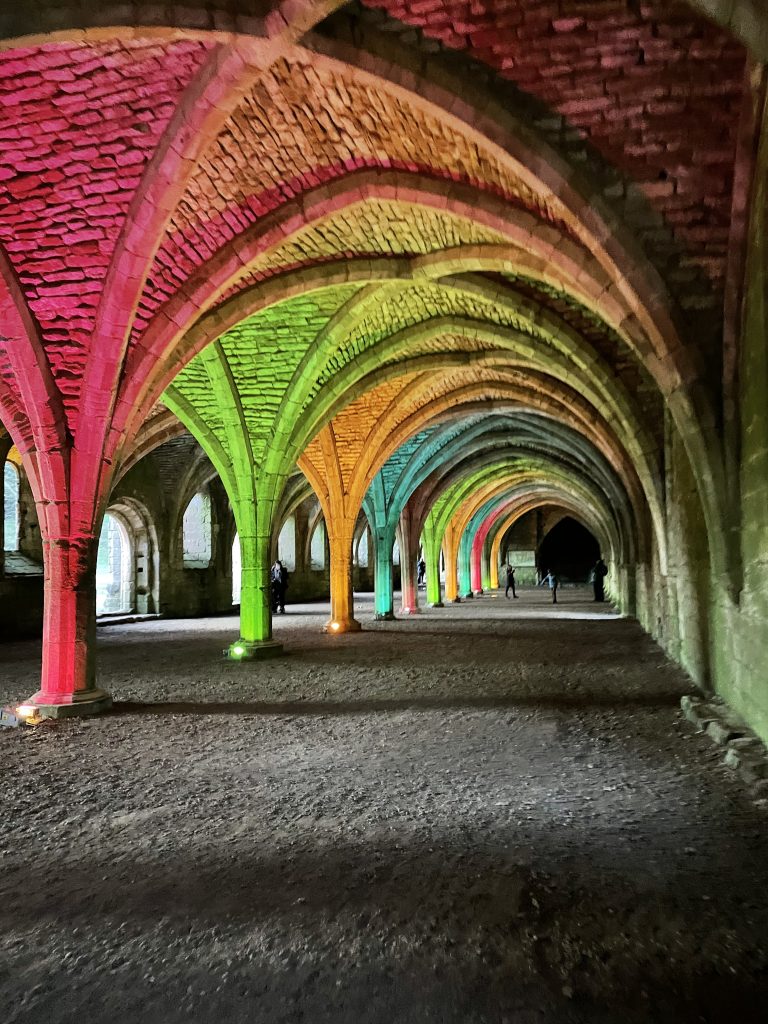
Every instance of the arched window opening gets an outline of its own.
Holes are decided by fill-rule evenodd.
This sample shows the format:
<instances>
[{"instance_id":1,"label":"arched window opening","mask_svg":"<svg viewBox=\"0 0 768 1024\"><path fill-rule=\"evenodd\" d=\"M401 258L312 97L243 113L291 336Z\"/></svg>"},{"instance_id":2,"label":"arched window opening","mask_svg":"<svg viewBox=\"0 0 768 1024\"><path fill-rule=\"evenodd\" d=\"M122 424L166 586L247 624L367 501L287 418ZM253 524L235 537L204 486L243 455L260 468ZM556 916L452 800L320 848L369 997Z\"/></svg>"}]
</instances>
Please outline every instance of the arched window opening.
<instances>
[{"instance_id":1,"label":"arched window opening","mask_svg":"<svg viewBox=\"0 0 768 1024\"><path fill-rule=\"evenodd\" d=\"M292 515L285 522L280 532L278 539L278 558L289 572L294 572L296 563L296 541L295 520Z\"/></svg>"},{"instance_id":2,"label":"arched window opening","mask_svg":"<svg viewBox=\"0 0 768 1024\"><path fill-rule=\"evenodd\" d=\"M310 568L316 570L321 570L325 569L326 547L326 533L324 520L321 518L318 522L311 537L310 550Z\"/></svg>"},{"instance_id":3,"label":"arched window opening","mask_svg":"<svg viewBox=\"0 0 768 1024\"><path fill-rule=\"evenodd\" d=\"M208 568L212 555L212 521L210 496L204 492L199 492L190 500L183 517L183 564L185 568Z\"/></svg>"},{"instance_id":4,"label":"arched window opening","mask_svg":"<svg viewBox=\"0 0 768 1024\"><path fill-rule=\"evenodd\" d=\"M362 568L367 568L369 561L369 543L368 538L369 532L367 528L363 530L358 542L356 564Z\"/></svg>"},{"instance_id":5,"label":"arched window opening","mask_svg":"<svg viewBox=\"0 0 768 1024\"><path fill-rule=\"evenodd\" d=\"M17 552L19 545L19 524L20 482L19 472L16 466L7 460L4 464L4 478L3 482L4 498L4 550L10 552Z\"/></svg>"},{"instance_id":6,"label":"arched window opening","mask_svg":"<svg viewBox=\"0 0 768 1024\"><path fill-rule=\"evenodd\" d=\"M105 516L100 537L97 556L96 587L96 615L131 613L134 609L134 575L132 567L132 546L128 532L123 523L115 516L108 513Z\"/></svg>"},{"instance_id":7,"label":"arched window opening","mask_svg":"<svg viewBox=\"0 0 768 1024\"><path fill-rule=\"evenodd\" d=\"M399 544L396 539L393 546L392 557L392 561L393 565L400 565L400 551Z\"/></svg>"},{"instance_id":8,"label":"arched window opening","mask_svg":"<svg viewBox=\"0 0 768 1024\"><path fill-rule=\"evenodd\" d=\"M241 569L242 565L241 558L241 549L238 532L234 538L232 549L232 605L239 605L241 598Z\"/></svg>"}]
</instances>

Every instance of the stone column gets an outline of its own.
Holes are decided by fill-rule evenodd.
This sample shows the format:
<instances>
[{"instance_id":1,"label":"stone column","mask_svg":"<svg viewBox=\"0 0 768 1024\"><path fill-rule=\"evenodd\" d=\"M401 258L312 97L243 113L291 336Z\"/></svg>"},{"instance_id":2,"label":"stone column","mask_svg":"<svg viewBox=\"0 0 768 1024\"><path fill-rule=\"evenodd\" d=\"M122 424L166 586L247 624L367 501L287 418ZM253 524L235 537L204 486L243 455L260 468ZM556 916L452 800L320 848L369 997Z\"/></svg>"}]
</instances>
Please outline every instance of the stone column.
<instances>
[{"instance_id":1,"label":"stone column","mask_svg":"<svg viewBox=\"0 0 768 1024\"><path fill-rule=\"evenodd\" d=\"M393 564L392 557L394 538L391 527L387 526L382 529L376 529L374 536L375 556L375 577L374 581L375 599L375 616L377 620L394 620L393 599ZM402 566L402 551L401 553L401 568Z\"/></svg>"},{"instance_id":2,"label":"stone column","mask_svg":"<svg viewBox=\"0 0 768 1024\"><path fill-rule=\"evenodd\" d=\"M492 590L499 588L499 579L498 575L499 567L497 557L494 557L493 544L487 541L483 548L484 570L484 574L487 569L489 582L489 588Z\"/></svg>"},{"instance_id":3,"label":"stone column","mask_svg":"<svg viewBox=\"0 0 768 1024\"><path fill-rule=\"evenodd\" d=\"M308 533L308 514L306 509L302 503L296 509L294 513L295 531L295 564L294 573L303 578L309 568L306 555L307 551Z\"/></svg>"},{"instance_id":4,"label":"stone column","mask_svg":"<svg viewBox=\"0 0 768 1024\"><path fill-rule=\"evenodd\" d=\"M458 577L459 593L462 598L474 598L473 590L471 580L471 546L470 542L469 529L466 528L461 537L458 547Z\"/></svg>"},{"instance_id":5,"label":"stone column","mask_svg":"<svg viewBox=\"0 0 768 1024\"><path fill-rule=\"evenodd\" d=\"M356 519L339 515L330 520L326 520L326 528L330 551L330 580L331 616L325 627L325 632L339 633L360 631L361 624L354 618L354 609L352 579L352 542Z\"/></svg>"},{"instance_id":6,"label":"stone column","mask_svg":"<svg viewBox=\"0 0 768 1024\"><path fill-rule=\"evenodd\" d=\"M404 509L400 517L399 524L399 537L401 556L401 610L403 614L419 614L416 562L418 558L418 536L412 520L410 510Z\"/></svg>"},{"instance_id":7,"label":"stone column","mask_svg":"<svg viewBox=\"0 0 768 1024\"><path fill-rule=\"evenodd\" d=\"M56 718L100 712L111 706L111 696L95 687L95 568L97 539L91 536L74 542L68 539L46 537L44 544L44 593L43 648L41 689L26 703L34 706L42 716Z\"/></svg>"},{"instance_id":8,"label":"stone column","mask_svg":"<svg viewBox=\"0 0 768 1024\"><path fill-rule=\"evenodd\" d=\"M458 593L457 576L457 569L458 547L453 528L450 524L443 537L443 549L445 557L446 574L445 583L445 600L454 603L459 603L461 599Z\"/></svg>"},{"instance_id":9,"label":"stone column","mask_svg":"<svg viewBox=\"0 0 768 1024\"><path fill-rule=\"evenodd\" d=\"M436 540L434 528L428 521L423 527L424 556L426 564L426 577L427 601L430 606L439 608L443 607L440 579L440 547Z\"/></svg>"},{"instance_id":10,"label":"stone column","mask_svg":"<svg viewBox=\"0 0 768 1024\"><path fill-rule=\"evenodd\" d=\"M241 561L240 634L225 653L233 660L246 660L272 656L282 653L282 645L272 639L272 623L270 579L271 533L270 524L262 521L254 502L242 501L238 508L236 517L240 542Z\"/></svg>"}]
</instances>

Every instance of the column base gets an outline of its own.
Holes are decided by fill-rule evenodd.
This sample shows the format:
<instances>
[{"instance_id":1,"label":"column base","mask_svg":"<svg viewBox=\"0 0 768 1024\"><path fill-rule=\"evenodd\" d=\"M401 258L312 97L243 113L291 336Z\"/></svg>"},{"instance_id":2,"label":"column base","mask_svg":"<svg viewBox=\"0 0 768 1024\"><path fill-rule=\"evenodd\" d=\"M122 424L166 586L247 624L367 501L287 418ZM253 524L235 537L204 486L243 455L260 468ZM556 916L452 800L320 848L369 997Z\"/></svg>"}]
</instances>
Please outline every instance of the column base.
<instances>
[{"instance_id":1,"label":"column base","mask_svg":"<svg viewBox=\"0 0 768 1024\"><path fill-rule=\"evenodd\" d=\"M284 652L282 643L271 640L249 642L239 638L228 647L224 649L223 654L228 660L239 661L258 660L281 656Z\"/></svg>"},{"instance_id":2,"label":"column base","mask_svg":"<svg viewBox=\"0 0 768 1024\"><path fill-rule=\"evenodd\" d=\"M341 620L329 620L323 628L324 632L336 635L344 633L355 632L361 631L361 624L353 618L345 621Z\"/></svg>"},{"instance_id":3,"label":"column base","mask_svg":"<svg viewBox=\"0 0 768 1024\"><path fill-rule=\"evenodd\" d=\"M474 597L479 597L483 595L484 591L483 589L479 589L474 591L473 594Z\"/></svg>"},{"instance_id":4,"label":"column base","mask_svg":"<svg viewBox=\"0 0 768 1024\"><path fill-rule=\"evenodd\" d=\"M396 619L394 612L390 612L382 613L377 612L375 615L375 619L378 621L395 621Z\"/></svg>"},{"instance_id":5,"label":"column base","mask_svg":"<svg viewBox=\"0 0 768 1024\"><path fill-rule=\"evenodd\" d=\"M34 713L41 718L55 719L84 716L103 712L112 707L112 696L101 689L94 688L64 695L47 694L40 691L18 707L34 709Z\"/></svg>"},{"instance_id":6,"label":"column base","mask_svg":"<svg viewBox=\"0 0 768 1024\"><path fill-rule=\"evenodd\" d=\"M429 606L433 608L443 608L444 604L442 600L441 601L435 602L431 602L430 601Z\"/></svg>"},{"instance_id":7,"label":"column base","mask_svg":"<svg viewBox=\"0 0 768 1024\"><path fill-rule=\"evenodd\" d=\"M400 607L400 615L413 615L421 613L421 608L417 606L415 607Z\"/></svg>"},{"instance_id":8,"label":"column base","mask_svg":"<svg viewBox=\"0 0 768 1024\"><path fill-rule=\"evenodd\" d=\"M453 599L452 598L450 603L461 603L462 598L458 596Z\"/></svg>"},{"instance_id":9,"label":"column base","mask_svg":"<svg viewBox=\"0 0 768 1024\"><path fill-rule=\"evenodd\" d=\"M463 599L474 599L475 595L472 591L470 591L463 595L462 594Z\"/></svg>"}]
</instances>

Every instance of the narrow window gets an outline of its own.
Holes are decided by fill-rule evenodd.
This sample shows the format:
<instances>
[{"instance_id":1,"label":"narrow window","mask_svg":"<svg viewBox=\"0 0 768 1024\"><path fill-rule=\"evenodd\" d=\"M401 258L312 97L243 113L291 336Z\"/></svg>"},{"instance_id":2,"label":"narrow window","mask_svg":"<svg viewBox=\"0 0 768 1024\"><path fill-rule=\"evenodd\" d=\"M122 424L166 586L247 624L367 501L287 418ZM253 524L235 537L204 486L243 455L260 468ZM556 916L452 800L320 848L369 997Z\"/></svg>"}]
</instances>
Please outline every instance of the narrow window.
<instances>
[{"instance_id":1,"label":"narrow window","mask_svg":"<svg viewBox=\"0 0 768 1024\"><path fill-rule=\"evenodd\" d=\"M361 535L358 543L357 552L357 565L362 568L368 567L369 550L368 545L368 529L366 528Z\"/></svg>"},{"instance_id":2,"label":"narrow window","mask_svg":"<svg viewBox=\"0 0 768 1024\"><path fill-rule=\"evenodd\" d=\"M4 550L14 552L18 550L19 542L19 511L20 479L17 467L7 460L4 464L4 478L3 482L4 494Z\"/></svg>"},{"instance_id":3,"label":"narrow window","mask_svg":"<svg viewBox=\"0 0 768 1024\"><path fill-rule=\"evenodd\" d=\"M317 524L312 535L310 546L310 569L321 570L325 568L325 536L326 534L324 520L320 519Z\"/></svg>"},{"instance_id":4,"label":"narrow window","mask_svg":"<svg viewBox=\"0 0 768 1024\"><path fill-rule=\"evenodd\" d=\"M232 605L239 605L241 597L241 548L238 534L236 532L232 548Z\"/></svg>"},{"instance_id":5,"label":"narrow window","mask_svg":"<svg viewBox=\"0 0 768 1024\"><path fill-rule=\"evenodd\" d=\"M292 515L285 522L280 532L278 539L278 557L289 572L294 572L296 563L295 520Z\"/></svg>"},{"instance_id":6,"label":"narrow window","mask_svg":"<svg viewBox=\"0 0 768 1024\"><path fill-rule=\"evenodd\" d=\"M122 522L115 516L106 513L100 537L97 558L96 585L96 615L128 613L133 612L134 579L133 575L131 543L128 532Z\"/></svg>"},{"instance_id":7,"label":"narrow window","mask_svg":"<svg viewBox=\"0 0 768 1024\"><path fill-rule=\"evenodd\" d=\"M212 555L212 533L211 504L209 495L204 492L199 492L190 500L183 517L183 564L185 568L208 568Z\"/></svg>"}]
</instances>

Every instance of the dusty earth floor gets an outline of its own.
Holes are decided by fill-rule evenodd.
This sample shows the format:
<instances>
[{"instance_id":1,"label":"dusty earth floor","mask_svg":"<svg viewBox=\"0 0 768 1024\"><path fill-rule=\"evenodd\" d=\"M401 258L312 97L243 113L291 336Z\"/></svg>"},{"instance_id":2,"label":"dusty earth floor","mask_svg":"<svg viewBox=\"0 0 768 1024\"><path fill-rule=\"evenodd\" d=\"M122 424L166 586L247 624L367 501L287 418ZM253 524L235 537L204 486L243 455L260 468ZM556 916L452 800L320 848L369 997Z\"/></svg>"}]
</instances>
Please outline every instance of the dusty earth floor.
<instances>
[{"instance_id":1,"label":"dusty earth floor","mask_svg":"<svg viewBox=\"0 0 768 1024\"><path fill-rule=\"evenodd\" d=\"M117 700L110 715L0 733L2 812L0 839L0 1019L44 1024L161 1024L222 1022L336 1024L521 1024L768 1021L768 818L740 781L721 767L716 750L682 721L675 705L690 685L638 627L590 604L586 592L566 591L556 610L539 591L514 602L491 596L396 623L372 623L369 598L360 612L366 631L346 638L323 636L324 607L291 608L275 625L291 656L270 663L231 664L217 656L237 630L235 619L158 622L99 630L100 678ZM0 701L17 700L35 689L39 652L35 643L0 646Z\"/></svg>"}]
</instances>

